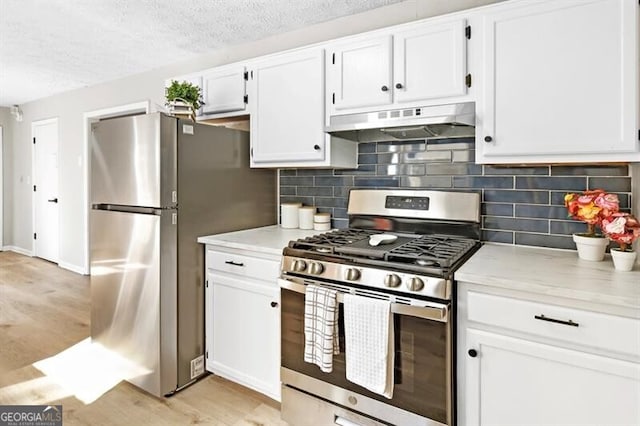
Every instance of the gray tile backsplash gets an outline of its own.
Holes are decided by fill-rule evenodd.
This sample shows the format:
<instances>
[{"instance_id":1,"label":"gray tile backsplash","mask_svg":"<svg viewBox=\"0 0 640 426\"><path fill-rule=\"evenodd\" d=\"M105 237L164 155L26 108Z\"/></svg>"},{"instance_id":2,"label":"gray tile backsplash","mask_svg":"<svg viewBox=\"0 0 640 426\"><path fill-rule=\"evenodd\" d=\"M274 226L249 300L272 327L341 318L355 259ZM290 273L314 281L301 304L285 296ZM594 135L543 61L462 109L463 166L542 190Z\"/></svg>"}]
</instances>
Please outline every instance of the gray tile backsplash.
<instances>
[{"instance_id":1,"label":"gray tile backsplash","mask_svg":"<svg viewBox=\"0 0 640 426\"><path fill-rule=\"evenodd\" d=\"M482 240L511 244L576 249L570 234L586 230L585 224L567 218L563 203L564 195L568 192L599 188L619 194L621 208L629 209L631 202L631 179L628 165L544 165L510 166L480 165L474 163L474 142L471 138L424 141L362 143L358 145L358 168L351 170L333 170L291 169L281 170L280 179L281 202L297 201L318 207L319 211L331 213L334 227L343 228L348 226L347 204L349 189L354 188L404 188L479 191L482 195Z\"/></svg>"}]
</instances>

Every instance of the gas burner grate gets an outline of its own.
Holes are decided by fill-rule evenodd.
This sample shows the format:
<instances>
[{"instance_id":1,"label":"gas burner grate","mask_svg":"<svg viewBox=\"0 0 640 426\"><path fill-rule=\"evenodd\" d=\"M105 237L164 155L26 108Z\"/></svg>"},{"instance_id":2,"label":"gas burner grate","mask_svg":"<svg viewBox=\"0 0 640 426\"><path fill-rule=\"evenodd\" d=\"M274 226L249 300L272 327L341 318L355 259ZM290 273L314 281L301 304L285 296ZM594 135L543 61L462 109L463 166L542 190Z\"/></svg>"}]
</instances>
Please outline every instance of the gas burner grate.
<instances>
[{"instance_id":1,"label":"gas burner grate","mask_svg":"<svg viewBox=\"0 0 640 426\"><path fill-rule=\"evenodd\" d=\"M338 230L316 235L293 241L288 246L292 248L315 251L321 253L334 253L336 247L340 247L365 239L374 234L379 233L379 231L375 231L362 229L352 229Z\"/></svg>"},{"instance_id":2,"label":"gas burner grate","mask_svg":"<svg viewBox=\"0 0 640 426\"><path fill-rule=\"evenodd\" d=\"M473 248L478 242L471 239L446 235L431 234L415 239L396 248L387 253L386 260L391 261L405 262L409 261L418 264L432 264L432 262L443 268L447 268L456 262Z\"/></svg>"}]
</instances>

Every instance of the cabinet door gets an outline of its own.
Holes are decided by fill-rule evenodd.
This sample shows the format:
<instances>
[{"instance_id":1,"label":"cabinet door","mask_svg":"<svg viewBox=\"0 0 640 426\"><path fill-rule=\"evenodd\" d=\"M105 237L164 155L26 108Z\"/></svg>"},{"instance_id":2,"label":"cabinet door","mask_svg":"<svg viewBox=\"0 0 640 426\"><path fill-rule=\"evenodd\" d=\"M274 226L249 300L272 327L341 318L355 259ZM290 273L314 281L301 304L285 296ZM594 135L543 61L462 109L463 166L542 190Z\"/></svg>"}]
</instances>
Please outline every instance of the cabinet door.
<instances>
[{"instance_id":1,"label":"cabinet door","mask_svg":"<svg viewBox=\"0 0 640 426\"><path fill-rule=\"evenodd\" d=\"M339 110L390 104L392 100L392 36L383 36L340 46L331 52L330 79L332 109Z\"/></svg>"},{"instance_id":2,"label":"cabinet door","mask_svg":"<svg viewBox=\"0 0 640 426\"><path fill-rule=\"evenodd\" d=\"M464 424L493 426L544 425L640 425L640 364L633 363L584 353L467 328L466 341L468 350L475 350L477 354L474 358L468 355L464 359L466 375L464 394L465 406L458 409L464 410Z\"/></svg>"},{"instance_id":3,"label":"cabinet door","mask_svg":"<svg viewBox=\"0 0 640 426\"><path fill-rule=\"evenodd\" d=\"M637 2L625 0L563 0L565 1L524 2L488 9L484 17L483 44L483 79L484 91L478 112L477 145L478 159L483 162L621 161L638 160L637 111L638 86L637 67Z\"/></svg>"},{"instance_id":4,"label":"cabinet door","mask_svg":"<svg viewBox=\"0 0 640 426\"><path fill-rule=\"evenodd\" d=\"M400 103L464 95L467 89L465 84L466 68L466 51L465 20L458 20L453 22L436 25L425 25L420 28L394 34L394 90L395 102Z\"/></svg>"},{"instance_id":5,"label":"cabinet door","mask_svg":"<svg viewBox=\"0 0 640 426\"><path fill-rule=\"evenodd\" d=\"M245 110L246 104L245 100L246 90L246 79L245 75L246 69L244 66L232 66L211 70L203 74L203 90L204 104L202 108L204 114L211 114Z\"/></svg>"},{"instance_id":6,"label":"cabinet door","mask_svg":"<svg viewBox=\"0 0 640 426\"><path fill-rule=\"evenodd\" d=\"M311 49L275 57L256 65L251 83L252 102L251 123L252 164L262 166L277 162L303 163L307 161L322 161L325 157L324 108L324 52L320 49Z\"/></svg>"},{"instance_id":7,"label":"cabinet door","mask_svg":"<svg viewBox=\"0 0 640 426\"><path fill-rule=\"evenodd\" d=\"M239 279L209 272L208 277L211 299L211 312L209 320L212 330L210 341L207 368L213 372L263 393L275 399L280 400L280 382L279 378L280 360L280 328L279 291L275 284L246 279Z\"/></svg>"}]
</instances>

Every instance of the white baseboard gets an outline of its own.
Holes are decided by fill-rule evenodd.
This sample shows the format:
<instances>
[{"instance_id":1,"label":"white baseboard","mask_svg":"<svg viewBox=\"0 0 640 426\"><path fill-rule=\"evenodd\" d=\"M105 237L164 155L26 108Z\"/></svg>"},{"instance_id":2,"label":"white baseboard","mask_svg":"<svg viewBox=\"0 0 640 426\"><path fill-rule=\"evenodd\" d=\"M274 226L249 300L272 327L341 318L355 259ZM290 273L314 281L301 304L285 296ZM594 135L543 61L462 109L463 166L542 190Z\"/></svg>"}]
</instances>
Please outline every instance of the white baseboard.
<instances>
[{"instance_id":1,"label":"white baseboard","mask_svg":"<svg viewBox=\"0 0 640 426\"><path fill-rule=\"evenodd\" d=\"M20 254L32 257L33 253L31 251L15 246L4 246L2 249L5 251L12 251L17 253Z\"/></svg>"},{"instance_id":2,"label":"white baseboard","mask_svg":"<svg viewBox=\"0 0 640 426\"><path fill-rule=\"evenodd\" d=\"M88 275L87 271L85 271L85 268L72 264L64 262L60 262L59 261L58 266L62 268L82 275Z\"/></svg>"}]
</instances>

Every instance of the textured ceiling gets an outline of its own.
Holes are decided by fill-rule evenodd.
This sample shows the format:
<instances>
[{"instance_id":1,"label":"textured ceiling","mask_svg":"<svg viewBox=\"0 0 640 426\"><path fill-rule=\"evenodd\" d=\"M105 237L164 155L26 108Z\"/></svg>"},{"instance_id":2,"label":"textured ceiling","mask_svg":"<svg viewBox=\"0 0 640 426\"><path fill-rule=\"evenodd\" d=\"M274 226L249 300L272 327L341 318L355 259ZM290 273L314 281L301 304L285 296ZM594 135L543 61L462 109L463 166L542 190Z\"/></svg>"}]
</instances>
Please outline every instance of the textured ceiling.
<instances>
[{"instance_id":1,"label":"textured ceiling","mask_svg":"<svg viewBox=\"0 0 640 426\"><path fill-rule=\"evenodd\" d=\"M394 3L402 0L0 0L0 106L20 104L58 93L142 72L212 51L222 47L259 39L275 34Z\"/></svg>"}]
</instances>

